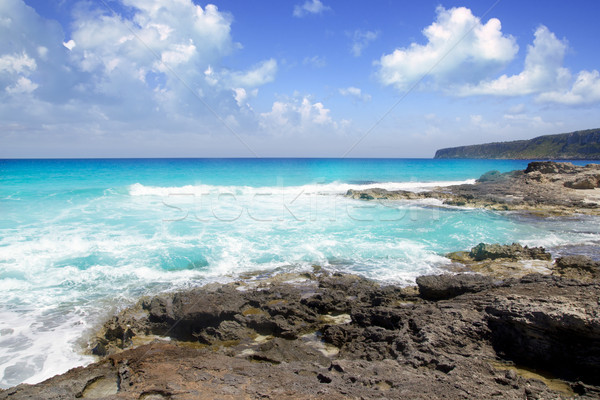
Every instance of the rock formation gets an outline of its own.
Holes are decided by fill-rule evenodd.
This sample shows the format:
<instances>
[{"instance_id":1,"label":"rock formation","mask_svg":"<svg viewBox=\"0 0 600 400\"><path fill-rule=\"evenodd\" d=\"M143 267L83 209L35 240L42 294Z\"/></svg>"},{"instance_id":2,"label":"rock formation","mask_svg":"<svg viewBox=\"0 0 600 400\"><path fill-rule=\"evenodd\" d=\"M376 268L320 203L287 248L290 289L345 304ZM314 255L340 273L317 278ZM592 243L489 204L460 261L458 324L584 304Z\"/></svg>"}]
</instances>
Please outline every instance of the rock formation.
<instances>
[{"instance_id":1,"label":"rock formation","mask_svg":"<svg viewBox=\"0 0 600 400\"><path fill-rule=\"evenodd\" d=\"M346 196L357 199L368 200L408 200L437 199L446 206L461 206L484 208L501 211L506 210L526 211L540 215L562 215L578 213L585 214L600 215L600 192L598 188L600 180L600 164L592 164L585 166L576 166L570 163L542 162L531 162L525 170L501 174L496 172L486 173L474 184L466 184L434 189L426 192L390 191L384 189L348 190Z\"/></svg>"},{"instance_id":2,"label":"rock formation","mask_svg":"<svg viewBox=\"0 0 600 400\"><path fill-rule=\"evenodd\" d=\"M275 398L280 399L310 398L315 399L375 398L454 399L474 398L551 399L562 397L596 398L600 396L600 318L598 311L600 284L596 282L583 283L558 276L528 275L519 279L498 280L475 274L418 278L419 289L380 285L360 277L321 271L300 276L282 275L269 279L219 284L142 299L136 306L122 311L104 325L91 347L107 356L98 363L75 369L36 385L22 385L0 392L0 399L57 399L80 398L131 399ZM596 270L598 266L585 259L563 260L562 268ZM552 374L538 373L531 372L532 368Z\"/></svg>"}]
</instances>

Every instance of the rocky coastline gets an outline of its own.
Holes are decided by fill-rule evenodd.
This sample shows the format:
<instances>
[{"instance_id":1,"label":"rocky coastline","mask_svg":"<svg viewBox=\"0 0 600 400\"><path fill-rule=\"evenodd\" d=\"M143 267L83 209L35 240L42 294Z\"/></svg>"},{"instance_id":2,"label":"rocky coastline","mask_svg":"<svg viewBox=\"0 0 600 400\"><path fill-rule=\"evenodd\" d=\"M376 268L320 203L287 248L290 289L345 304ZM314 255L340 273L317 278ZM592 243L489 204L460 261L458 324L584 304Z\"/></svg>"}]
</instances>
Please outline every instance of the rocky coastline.
<instances>
[{"instance_id":1,"label":"rocky coastline","mask_svg":"<svg viewBox=\"0 0 600 400\"><path fill-rule=\"evenodd\" d=\"M600 399L600 263L582 255L554 258L542 247L480 243L471 250L450 253L447 274L417 277L416 286L408 287L381 284L361 277L329 271L317 266L305 273L281 273L266 277L251 276L230 284L216 284L139 299L138 303L111 317L89 339L89 352L98 356L99 362L78 368L35 385L23 384L0 392L0 400L93 398L98 399L381 399L385 398L444 399L498 398L505 399ZM364 200L437 198L449 205L526 211L544 215L577 213L600 214L600 204L597 200L600 167L541 162L531 163L527 170L504 174L486 173L477 183L419 193L374 190L347 193L352 197Z\"/></svg>"},{"instance_id":2,"label":"rocky coastline","mask_svg":"<svg viewBox=\"0 0 600 400\"><path fill-rule=\"evenodd\" d=\"M270 278L250 279L228 284L213 284L194 289L145 298L111 318L90 341L90 350L103 358L98 363L75 369L36 385L22 385L0 392L0 399L69 399L76 398L139 399L278 398L347 399L403 398L420 399L441 398L454 399L487 398L517 399L600 398L600 264L586 257L570 256L553 261L543 248L482 244L461 255L465 268L482 263L523 263L533 259L549 263L546 273L525 274L527 268L509 278L471 272L418 277L416 287L385 286L354 275L328 272L316 266L311 273L276 275Z\"/></svg>"},{"instance_id":3,"label":"rocky coastline","mask_svg":"<svg viewBox=\"0 0 600 400\"><path fill-rule=\"evenodd\" d=\"M600 164L591 164L584 166L576 166L570 163L561 163L549 161L531 162L525 170L503 173L491 171L481 176L475 184L468 184L445 187L422 192L399 191L389 191L384 189L348 190L346 196L363 200L413 200L436 199L446 206L481 208L502 211L521 211L543 216L581 214L600 215Z\"/></svg>"}]
</instances>

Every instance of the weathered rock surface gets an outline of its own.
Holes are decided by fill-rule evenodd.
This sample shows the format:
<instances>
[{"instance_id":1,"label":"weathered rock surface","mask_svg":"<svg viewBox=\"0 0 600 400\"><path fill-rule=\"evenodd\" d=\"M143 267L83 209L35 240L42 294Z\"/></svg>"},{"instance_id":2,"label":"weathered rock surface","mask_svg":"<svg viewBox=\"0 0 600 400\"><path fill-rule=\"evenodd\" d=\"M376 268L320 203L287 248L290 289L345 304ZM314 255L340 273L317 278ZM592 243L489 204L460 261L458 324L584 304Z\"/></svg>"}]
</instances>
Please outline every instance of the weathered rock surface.
<instances>
[{"instance_id":1,"label":"weathered rock surface","mask_svg":"<svg viewBox=\"0 0 600 400\"><path fill-rule=\"evenodd\" d=\"M355 276L321 272L283 279L216 285L144 299L134 307L125 310L106 323L98 338L108 356L98 363L71 371L34 386L22 385L0 392L0 399L61 399L84 398L127 399L174 399L303 398L324 399L365 398L463 399L467 398L552 399L577 395L583 398L600 398L600 284L579 282L553 276L529 275L519 280L491 282L486 278L419 278L421 288L429 287L419 297L414 291L392 286L384 287ZM542 368L567 381L549 380L519 367ZM158 341L135 348L130 346L153 337L149 334L170 338L170 342ZM427 301L443 291L445 300Z\"/></svg>"},{"instance_id":2,"label":"weathered rock surface","mask_svg":"<svg viewBox=\"0 0 600 400\"><path fill-rule=\"evenodd\" d=\"M525 211L541 215L564 215L576 213L600 215L600 164L591 164L584 166L576 166L570 163L547 162L531 162L526 170L507 173L486 173L476 183L439 188L427 192L389 191L383 189L349 190L345 196L357 199L370 200L404 200L437 199L447 206L463 206L485 208L495 210L510 210Z\"/></svg>"},{"instance_id":3,"label":"weathered rock surface","mask_svg":"<svg viewBox=\"0 0 600 400\"><path fill-rule=\"evenodd\" d=\"M579 380L596 385L600 384L600 308L598 295L580 297L581 289L573 290L573 284L554 280L552 293L533 293L529 291L513 290L509 297L496 296L485 308L493 346L499 354L516 362L540 368L550 368L555 373L567 379Z\"/></svg>"},{"instance_id":4,"label":"weathered rock surface","mask_svg":"<svg viewBox=\"0 0 600 400\"><path fill-rule=\"evenodd\" d=\"M538 247L529 248L528 246L523 247L522 245L515 243L509 245L491 244L481 243L471 249L469 255L474 261L493 260L500 258L505 258L515 260L531 259L536 260L551 260L552 258L550 253L546 252L544 248Z\"/></svg>"},{"instance_id":5,"label":"weathered rock surface","mask_svg":"<svg viewBox=\"0 0 600 400\"><path fill-rule=\"evenodd\" d=\"M470 293L479 292L492 287L494 283L492 277L475 274L458 274L456 275L445 274L441 275L419 276L416 281L421 297L430 300L438 300L449 299L465 293Z\"/></svg>"},{"instance_id":6,"label":"weathered rock surface","mask_svg":"<svg viewBox=\"0 0 600 400\"><path fill-rule=\"evenodd\" d=\"M595 262L589 257L579 255L569 256L557 258L554 269L556 274L561 276L582 281L587 281L596 282L600 281L600 262Z\"/></svg>"},{"instance_id":7,"label":"weathered rock surface","mask_svg":"<svg viewBox=\"0 0 600 400\"><path fill-rule=\"evenodd\" d=\"M533 247L531 248L515 243L509 245L480 243L469 251L460 251L447 254L446 257L450 258L454 263L448 269L454 272L477 272L498 279L519 278L532 273L550 274L553 272L554 266L551 255L543 247Z\"/></svg>"}]
</instances>

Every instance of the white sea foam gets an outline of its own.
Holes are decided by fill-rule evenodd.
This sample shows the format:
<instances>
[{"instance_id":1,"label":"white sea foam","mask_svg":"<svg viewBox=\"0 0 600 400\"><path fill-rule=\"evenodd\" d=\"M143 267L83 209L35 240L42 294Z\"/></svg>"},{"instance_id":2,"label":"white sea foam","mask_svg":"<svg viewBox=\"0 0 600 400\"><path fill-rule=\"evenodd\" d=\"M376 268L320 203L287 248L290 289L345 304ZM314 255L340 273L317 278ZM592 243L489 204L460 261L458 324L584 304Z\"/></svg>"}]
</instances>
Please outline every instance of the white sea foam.
<instances>
[{"instance_id":1,"label":"white sea foam","mask_svg":"<svg viewBox=\"0 0 600 400\"><path fill-rule=\"evenodd\" d=\"M567 224L548 234L547 225L534 226L480 210L462 211L434 209L436 200L398 203L360 202L340 196L350 189L384 188L390 190L421 190L432 187L471 182L458 182L395 182L360 184L333 183L285 187L264 187L196 185L167 187L132 184L125 189L105 191L95 197L71 199L37 214L15 228L0 230L0 354L0 387L6 387L23 382L34 383L70 368L90 362L91 358L83 354L78 339L115 309L136 301L140 296L212 282L227 282L246 272L306 271L315 263L339 271L355 273L387 283L410 284L419 275L436 272L449 261L441 256L446 251L465 249L482 241L499 242L520 241L525 244L548 246L595 241L600 238L597 232L580 232ZM190 196L199 198L206 193L214 195L231 193L243 200L239 205L226 195L209 210L188 201ZM243 210L243 218L227 218Z\"/></svg>"},{"instance_id":2,"label":"white sea foam","mask_svg":"<svg viewBox=\"0 0 600 400\"><path fill-rule=\"evenodd\" d=\"M379 188L392 191L393 190L422 191L436 187L444 187L463 184L471 184L475 183L475 179L460 181L443 181L421 182L416 181L400 182L376 182L365 184L353 184L349 183L335 182L324 184L310 184L298 186L277 186L261 187L239 186L189 185L175 187L146 186L139 183L135 183L129 187L129 194L132 196L163 196L184 195L188 194L198 196L219 193L231 193L237 195L272 194L337 194L345 194L349 189L360 190Z\"/></svg>"}]
</instances>

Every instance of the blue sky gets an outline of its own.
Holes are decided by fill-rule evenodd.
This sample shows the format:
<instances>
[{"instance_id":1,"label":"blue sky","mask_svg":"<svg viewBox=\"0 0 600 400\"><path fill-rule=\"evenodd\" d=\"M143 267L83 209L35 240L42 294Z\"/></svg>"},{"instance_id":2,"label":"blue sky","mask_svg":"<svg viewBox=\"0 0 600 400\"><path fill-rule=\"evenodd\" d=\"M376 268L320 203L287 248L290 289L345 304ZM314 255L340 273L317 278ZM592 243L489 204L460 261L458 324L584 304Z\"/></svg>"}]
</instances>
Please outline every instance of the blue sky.
<instances>
[{"instance_id":1,"label":"blue sky","mask_svg":"<svg viewBox=\"0 0 600 400\"><path fill-rule=\"evenodd\" d=\"M0 157L431 157L437 148L516 139L600 127L600 54L598 49L600 1L393 1L275 0L198 2L190 0L3 0L0 4Z\"/></svg>"}]
</instances>

